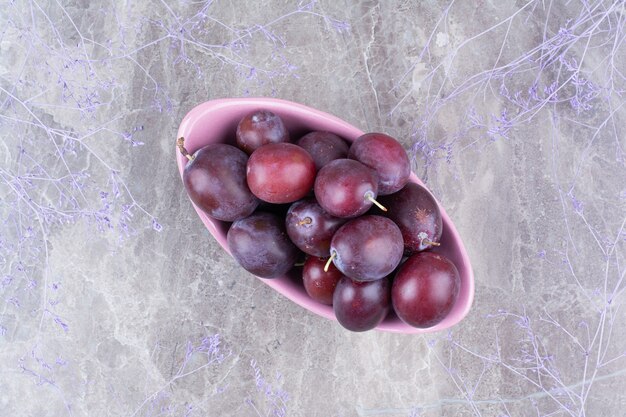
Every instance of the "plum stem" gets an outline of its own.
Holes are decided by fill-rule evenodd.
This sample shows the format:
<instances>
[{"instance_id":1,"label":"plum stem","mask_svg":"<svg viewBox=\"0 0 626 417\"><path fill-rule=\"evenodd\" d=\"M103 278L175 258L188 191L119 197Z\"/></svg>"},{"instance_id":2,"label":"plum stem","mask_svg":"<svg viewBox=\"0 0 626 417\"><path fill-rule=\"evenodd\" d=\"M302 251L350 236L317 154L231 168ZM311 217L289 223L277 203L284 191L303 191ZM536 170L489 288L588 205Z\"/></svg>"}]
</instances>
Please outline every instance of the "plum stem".
<instances>
[{"instance_id":1,"label":"plum stem","mask_svg":"<svg viewBox=\"0 0 626 417\"><path fill-rule=\"evenodd\" d=\"M418 234L418 236L420 239L420 245L426 245L437 246L437 247L441 245L440 243L436 242L434 242L428 239L428 235L424 232L422 232Z\"/></svg>"},{"instance_id":2,"label":"plum stem","mask_svg":"<svg viewBox=\"0 0 626 417\"><path fill-rule=\"evenodd\" d=\"M331 254L331 255L327 261L324 267L324 272L328 272L328 269L331 263L335 257L336 256L336 252L334 250Z\"/></svg>"},{"instance_id":3,"label":"plum stem","mask_svg":"<svg viewBox=\"0 0 626 417\"><path fill-rule=\"evenodd\" d=\"M374 197L372 192L370 191L369 191L365 193L365 198L370 201L383 211L386 212L388 211L386 207L385 207L377 201Z\"/></svg>"},{"instance_id":4,"label":"plum stem","mask_svg":"<svg viewBox=\"0 0 626 417\"><path fill-rule=\"evenodd\" d=\"M189 161L193 161L194 160L194 156L190 154L184 146L184 137L181 137L177 139L177 146L181 154L186 157Z\"/></svg>"},{"instance_id":5,"label":"plum stem","mask_svg":"<svg viewBox=\"0 0 626 417\"><path fill-rule=\"evenodd\" d=\"M309 217L307 217L297 223L297 226L301 226L306 224L310 224L312 223L312 219Z\"/></svg>"}]
</instances>

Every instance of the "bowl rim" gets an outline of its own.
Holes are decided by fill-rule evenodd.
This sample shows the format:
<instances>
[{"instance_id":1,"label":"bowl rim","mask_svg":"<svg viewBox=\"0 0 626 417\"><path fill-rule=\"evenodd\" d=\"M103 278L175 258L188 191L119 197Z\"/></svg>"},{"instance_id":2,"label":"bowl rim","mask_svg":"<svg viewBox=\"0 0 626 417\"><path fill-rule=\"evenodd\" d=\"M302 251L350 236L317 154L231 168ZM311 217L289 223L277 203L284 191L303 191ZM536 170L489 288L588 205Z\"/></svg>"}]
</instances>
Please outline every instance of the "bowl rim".
<instances>
[{"instance_id":1,"label":"bowl rim","mask_svg":"<svg viewBox=\"0 0 626 417\"><path fill-rule=\"evenodd\" d=\"M179 126L176 138L185 137L197 122L205 119L210 113L231 108L252 107L264 108L279 113L287 112L305 118L313 118L335 126L344 134L336 133L351 142L364 132L344 120L333 115L302 104L282 99L263 97L244 97L240 98L224 98L209 100L193 107L184 117ZM441 322L434 326L427 328L415 328L404 323L398 319L394 322L384 321L373 329L379 331L406 334L422 334L445 330L457 324L465 318L472 307L475 289L475 279L470 260L463 242L454 224L439 201L435 198L440 209L443 221L449 226L448 231L457 243L461 259L463 261L465 274L461 276L461 281L464 286L464 299L459 298L456 303L463 302L462 309L454 314L450 314ZM289 290L282 279L266 279L255 276L259 280L293 302L315 314L331 320L337 321L331 307L318 303L310 298L306 300ZM203 223L222 248L232 257L225 238L221 233L216 220L209 217L202 210L189 200ZM178 150L175 145L175 153L179 174L182 180L185 166L188 161ZM429 189L412 170L410 180L424 187L434 196ZM196 149L192 147L188 152L193 153Z\"/></svg>"}]
</instances>

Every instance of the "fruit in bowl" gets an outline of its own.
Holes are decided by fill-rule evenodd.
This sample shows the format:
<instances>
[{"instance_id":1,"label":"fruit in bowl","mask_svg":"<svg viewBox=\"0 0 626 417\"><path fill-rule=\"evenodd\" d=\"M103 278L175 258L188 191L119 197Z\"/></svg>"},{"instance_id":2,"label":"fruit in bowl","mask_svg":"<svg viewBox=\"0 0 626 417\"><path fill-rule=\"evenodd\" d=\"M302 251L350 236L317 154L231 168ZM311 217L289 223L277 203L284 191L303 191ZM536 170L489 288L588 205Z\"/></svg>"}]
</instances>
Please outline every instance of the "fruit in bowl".
<instances>
[{"instance_id":1,"label":"fruit in bowl","mask_svg":"<svg viewBox=\"0 0 626 417\"><path fill-rule=\"evenodd\" d=\"M360 331L372 329L403 333L421 333L441 330L457 324L470 310L474 292L474 280L470 262L461 239L447 214L420 180L412 172L406 179L406 161L398 151L399 144L384 134L368 134L359 146L345 151L365 133L335 116L289 101L264 98L237 98L208 101L194 108L185 116L178 130L179 150L176 156L181 177L196 164L193 157L206 147L221 144L238 148L248 156L245 173L233 168L226 158L219 162L227 167L215 176L217 184L232 189L222 181L234 181L234 197L247 201L250 194L259 201L252 213L218 218L201 206L186 187L195 209L205 226L223 248L245 266L273 289L313 313L334 320L351 330ZM435 299L427 292L414 295L410 290L423 281L435 289L432 279L424 281L426 267L413 274L399 260L403 253L436 253L437 257L448 260L459 274L448 283L450 303ZM422 199L432 204L422 214L422 222L400 221L411 213L411 198L394 201L394 195L413 183L419 185ZM247 119L266 127L266 120L283 127L286 132L269 139L254 137L242 140L238 135L238 127ZM362 248L357 245L350 262L346 262L345 248L332 258L332 238L343 227L357 220L355 228L346 236L336 238L337 242L361 240ZM294 235L301 237L300 248L313 247L306 261L316 265L303 280L301 267L288 269L299 253L298 244L285 240L290 226ZM251 260L259 253L250 242L256 240L256 245L277 241L276 251L263 247L276 262L271 266L264 265L262 258ZM304 205L308 201L307 210L291 210L302 218L284 229L275 222L277 216L284 221L290 216L288 203ZM371 175L360 168L334 171L317 191L317 181L322 171L332 165L364 166ZM406 308L398 314L393 311L394 280L402 271L403 285L394 291L405 297L395 303ZM440 303L430 309L411 309L411 296ZM416 233L418 242L414 250L404 246L414 223L424 227ZM340 264L332 272L332 279L320 279L320 262ZM402 213L391 213L377 200L388 201ZM366 233L369 227L388 231L376 237ZM369 299L373 300L370 310L358 309L360 303ZM318 236L313 228L296 230L311 225L315 221L314 226L326 234ZM333 306L330 295L333 291L340 302ZM251 216L261 217L265 222L245 220ZM241 175L246 177L247 191L241 184ZM415 314L432 314L421 321ZM236 232L230 233L237 238L226 238L233 226ZM346 147L337 142L335 136L345 141ZM270 232L264 229L265 223L272 224ZM394 259L362 259L376 256ZM248 225L244 233L236 226ZM311 158L302 155L302 149L311 154ZM381 158L389 159L388 163L378 164ZM324 285L317 291L311 285ZM385 188L382 195L378 190L379 186ZM385 238L393 243L384 245ZM256 236L275 236L270 239ZM254 157L257 151L263 157ZM401 223L391 227L388 223Z\"/></svg>"}]
</instances>

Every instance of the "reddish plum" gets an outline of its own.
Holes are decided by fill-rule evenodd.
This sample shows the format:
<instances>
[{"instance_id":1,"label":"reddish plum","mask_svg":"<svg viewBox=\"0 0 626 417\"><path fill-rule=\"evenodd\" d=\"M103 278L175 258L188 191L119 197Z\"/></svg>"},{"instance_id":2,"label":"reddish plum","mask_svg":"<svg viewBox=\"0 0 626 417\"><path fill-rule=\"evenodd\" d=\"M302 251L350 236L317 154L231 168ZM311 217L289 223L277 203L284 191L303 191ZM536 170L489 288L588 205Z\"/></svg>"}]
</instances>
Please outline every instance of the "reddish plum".
<instances>
[{"instance_id":1,"label":"reddish plum","mask_svg":"<svg viewBox=\"0 0 626 417\"><path fill-rule=\"evenodd\" d=\"M314 184L316 171L314 162L308 152L296 145L289 143L276 143L261 146L250 156L247 166L247 181L252 193L262 200L274 204L290 203L301 199L310 192Z\"/></svg>"},{"instance_id":2,"label":"reddish plum","mask_svg":"<svg viewBox=\"0 0 626 417\"><path fill-rule=\"evenodd\" d=\"M314 199L307 199L298 201L292 204L287 213L286 218L286 229L290 238L299 249L310 255L326 257L330 256L330 244L332 237L338 228L348 220L329 215Z\"/></svg>"},{"instance_id":3,"label":"reddish plum","mask_svg":"<svg viewBox=\"0 0 626 417\"><path fill-rule=\"evenodd\" d=\"M340 137L330 132L316 131L307 134L298 140L297 144L309 152L313 159L318 170L333 160L347 158L349 147L347 143Z\"/></svg>"},{"instance_id":4,"label":"reddish plum","mask_svg":"<svg viewBox=\"0 0 626 417\"><path fill-rule=\"evenodd\" d=\"M329 163L318 172L315 180L314 191L317 200L324 210L333 216L345 218L356 217L365 213L375 201L378 191L378 180L375 172L360 162L348 159L337 159Z\"/></svg>"},{"instance_id":5,"label":"reddish plum","mask_svg":"<svg viewBox=\"0 0 626 417\"><path fill-rule=\"evenodd\" d=\"M431 327L442 321L452 309L457 299L461 283L458 271L454 264L442 255L430 252L422 252L413 255L397 270L392 288L392 303L395 311L399 318L407 324L419 328Z\"/></svg>"},{"instance_id":6,"label":"reddish plum","mask_svg":"<svg viewBox=\"0 0 626 417\"><path fill-rule=\"evenodd\" d=\"M354 159L375 170L378 176L378 193L380 196L391 194L399 190L408 182L411 171L410 168L410 161L405 150L397 140L383 133L366 133L355 140L350 147L348 157Z\"/></svg>"},{"instance_id":7,"label":"reddish plum","mask_svg":"<svg viewBox=\"0 0 626 417\"><path fill-rule=\"evenodd\" d=\"M422 186L415 183L409 183L401 190L391 195L381 197L379 202L389 209L385 215L399 226L403 236L406 253L412 253L422 251L439 245L443 227L441 213L435 198Z\"/></svg>"},{"instance_id":8,"label":"reddish plum","mask_svg":"<svg viewBox=\"0 0 626 417\"><path fill-rule=\"evenodd\" d=\"M249 114L242 119L237 126L236 135L236 140L237 146L249 155L258 148L266 144L275 143L289 142L290 138L289 133L285 127L282 119L271 111L262 109Z\"/></svg>"},{"instance_id":9,"label":"reddish plum","mask_svg":"<svg viewBox=\"0 0 626 417\"><path fill-rule=\"evenodd\" d=\"M365 215L349 221L338 229L332 238L330 251L332 261L343 274L357 281L371 281L383 278L392 272L400 263L403 253L403 246L402 235L397 225L387 218L374 215Z\"/></svg>"},{"instance_id":10,"label":"reddish plum","mask_svg":"<svg viewBox=\"0 0 626 417\"><path fill-rule=\"evenodd\" d=\"M302 276L304 287L308 295L317 302L328 305L332 305L333 299L333 294L336 286L339 281L344 275L332 264L325 271L325 265L328 259L314 256L308 256L305 262L303 269Z\"/></svg>"},{"instance_id":11,"label":"reddish plum","mask_svg":"<svg viewBox=\"0 0 626 417\"><path fill-rule=\"evenodd\" d=\"M336 286L333 297L333 309L338 322L344 327L349 330L357 332L366 331L374 328L383 321L389 312L390 302L390 288L389 279L385 278L374 281L366 282L360 282L352 280L347 277L343 277Z\"/></svg>"}]
</instances>

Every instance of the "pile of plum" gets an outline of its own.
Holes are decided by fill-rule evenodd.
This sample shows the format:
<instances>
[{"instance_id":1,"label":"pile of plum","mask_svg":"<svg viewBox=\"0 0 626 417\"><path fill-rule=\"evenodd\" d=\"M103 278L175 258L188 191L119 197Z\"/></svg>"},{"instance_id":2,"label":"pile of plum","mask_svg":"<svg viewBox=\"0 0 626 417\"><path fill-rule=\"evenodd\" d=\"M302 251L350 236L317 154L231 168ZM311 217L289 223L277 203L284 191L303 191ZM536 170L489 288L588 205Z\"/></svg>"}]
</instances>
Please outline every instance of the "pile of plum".
<instances>
[{"instance_id":1,"label":"pile of plum","mask_svg":"<svg viewBox=\"0 0 626 417\"><path fill-rule=\"evenodd\" d=\"M299 262L303 262L302 283L308 295L319 303L331 305L339 323L351 331L367 331L381 323L392 309L401 320L411 326L425 328L435 325L447 316L456 302L460 286L460 278L456 266L443 255L428 250L439 245L442 232L442 217L436 201L424 187L410 181L410 161L402 145L392 137L381 133L366 133L350 143L330 132L313 131L293 141L281 118L269 110L259 109L243 118L236 127L236 146L220 143L204 146L192 155L185 149L183 137L178 140L179 151L189 160L184 169L183 182L192 201L212 218L231 223L227 235L227 243L232 255L244 269L259 277L269 279L283 276Z\"/></svg>"}]
</instances>

